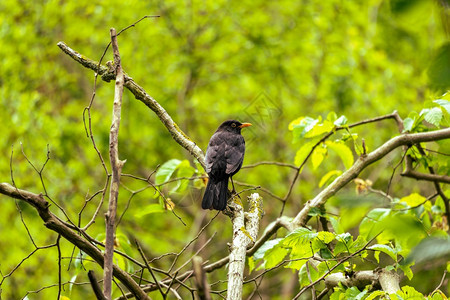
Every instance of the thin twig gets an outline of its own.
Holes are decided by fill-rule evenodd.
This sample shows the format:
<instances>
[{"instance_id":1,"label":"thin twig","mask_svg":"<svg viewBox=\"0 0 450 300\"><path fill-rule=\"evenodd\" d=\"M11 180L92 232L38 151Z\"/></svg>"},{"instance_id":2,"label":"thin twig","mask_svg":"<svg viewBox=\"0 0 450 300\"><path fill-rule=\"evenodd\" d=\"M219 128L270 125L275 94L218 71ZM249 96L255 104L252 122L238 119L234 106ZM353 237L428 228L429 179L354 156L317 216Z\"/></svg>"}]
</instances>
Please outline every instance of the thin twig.
<instances>
[{"instance_id":1,"label":"thin twig","mask_svg":"<svg viewBox=\"0 0 450 300\"><path fill-rule=\"evenodd\" d=\"M447 274L447 270L444 270L444 272L440 282L438 285L433 291L430 295L432 295L437 291L438 291L443 284Z\"/></svg>"},{"instance_id":2,"label":"thin twig","mask_svg":"<svg viewBox=\"0 0 450 300\"><path fill-rule=\"evenodd\" d=\"M58 290L57 299L60 299L62 288L62 268L61 259L62 253L61 255L60 241L61 235L58 234L58 236L56 240L56 245L58 253Z\"/></svg>"},{"instance_id":3,"label":"thin twig","mask_svg":"<svg viewBox=\"0 0 450 300\"><path fill-rule=\"evenodd\" d=\"M219 214L219 212L217 212L215 216L208 221L199 231L195 237L185 245L181 251L177 253L170 267L168 272L170 273L174 267L178 259L185 250L195 241L196 241L203 232Z\"/></svg>"},{"instance_id":4,"label":"thin twig","mask_svg":"<svg viewBox=\"0 0 450 300\"><path fill-rule=\"evenodd\" d=\"M362 248L355 252L339 260L337 264L332 267L324 274L319 278L308 285L302 288L299 292L293 299L293 300L297 299L308 289L324 279L327 276L335 269L340 265L346 261L354 257L366 249L369 245L379 234L374 237L362 247Z\"/></svg>"},{"instance_id":5,"label":"thin twig","mask_svg":"<svg viewBox=\"0 0 450 300\"><path fill-rule=\"evenodd\" d=\"M153 272L152 268L151 268L147 259L138 241L136 239L135 241L136 245L141 256L144 261L146 267L149 271L159 290L161 295L162 295L163 299L166 299L167 295L162 289L160 283Z\"/></svg>"},{"instance_id":6,"label":"thin twig","mask_svg":"<svg viewBox=\"0 0 450 300\"><path fill-rule=\"evenodd\" d=\"M310 151L300 165L299 165L288 189L288 191L282 201L283 202L282 207L280 211L280 216L284 215L283 214L286 202L291 194L294 186L300 174L302 169L314 151L318 146L324 142L336 132L340 130L348 130L348 128L352 128L366 124L376 122L387 119L395 119L397 123L400 127L399 122L400 118L397 111L394 111L393 113L386 115L365 120L353 123L347 126L336 126L333 130L326 134L312 147Z\"/></svg>"}]
</instances>

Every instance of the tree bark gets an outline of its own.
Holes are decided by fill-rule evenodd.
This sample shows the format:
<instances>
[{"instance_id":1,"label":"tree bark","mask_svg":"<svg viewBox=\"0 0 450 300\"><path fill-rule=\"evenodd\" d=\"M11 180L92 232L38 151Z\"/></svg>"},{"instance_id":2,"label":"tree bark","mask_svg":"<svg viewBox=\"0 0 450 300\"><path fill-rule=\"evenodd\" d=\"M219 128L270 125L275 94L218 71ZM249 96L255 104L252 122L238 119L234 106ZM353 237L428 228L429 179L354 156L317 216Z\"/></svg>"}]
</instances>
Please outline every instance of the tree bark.
<instances>
[{"instance_id":1,"label":"tree bark","mask_svg":"<svg viewBox=\"0 0 450 300\"><path fill-rule=\"evenodd\" d=\"M232 212L231 218L233 226L233 237L229 259L228 284L228 290L227 299L230 300L241 299L242 297L243 276L245 267L246 255L247 247L254 243L257 237L259 226L263 211L262 210L262 199L258 193L253 193L248 197L249 203L249 212L245 217L243 206L239 198L233 198L231 206Z\"/></svg>"}]
</instances>

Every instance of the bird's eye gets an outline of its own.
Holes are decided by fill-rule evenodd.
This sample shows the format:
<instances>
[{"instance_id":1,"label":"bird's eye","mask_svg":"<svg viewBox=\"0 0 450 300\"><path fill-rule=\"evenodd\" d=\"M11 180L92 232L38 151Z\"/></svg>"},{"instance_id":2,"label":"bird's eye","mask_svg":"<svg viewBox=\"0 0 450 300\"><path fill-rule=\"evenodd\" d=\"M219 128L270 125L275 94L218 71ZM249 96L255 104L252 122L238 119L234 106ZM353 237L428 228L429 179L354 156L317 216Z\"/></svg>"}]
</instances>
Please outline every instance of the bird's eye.
<instances>
[{"instance_id":1,"label":"bird's eye","mask_svg":"<svg viewBox=\"0 0 450 300\"><path fill-rule=\"evenodd\" d=\"M231 124L232 127L236 127L236 124L234 123Z\"/></svg>"}]
</instances>

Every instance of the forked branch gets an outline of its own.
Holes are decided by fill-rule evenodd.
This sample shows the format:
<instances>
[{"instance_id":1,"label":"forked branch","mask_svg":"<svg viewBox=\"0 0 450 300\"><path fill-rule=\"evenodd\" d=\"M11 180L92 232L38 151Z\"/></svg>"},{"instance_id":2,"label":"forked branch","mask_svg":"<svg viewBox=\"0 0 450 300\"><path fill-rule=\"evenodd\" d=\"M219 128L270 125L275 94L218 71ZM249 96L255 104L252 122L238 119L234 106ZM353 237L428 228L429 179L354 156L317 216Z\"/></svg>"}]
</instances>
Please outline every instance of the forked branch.
<instances>
[{"instance_id":1,"label":"forked branch","mask_svg":"<svg viewBox=\"0 0 450 300\"><path fill-rule=\"evenodd\" d=\"M184 148L190 152L193 157L197 159L202 166L205 167L204 156L203 152L178 126L164 108L130 77L125 74L125 81L124 86L131 92L132 92L136 99L141 101L153 111L158 117L170 133L176 142L180 144ZM60 42L56 45L66 54L86 68L90 69L102 76L102 79L109 82L110 80L115 78L114 72L107 67L99 64L95 61L88 58L80 54L66 45L64 42Z\"/></svg>"}]
</instances>

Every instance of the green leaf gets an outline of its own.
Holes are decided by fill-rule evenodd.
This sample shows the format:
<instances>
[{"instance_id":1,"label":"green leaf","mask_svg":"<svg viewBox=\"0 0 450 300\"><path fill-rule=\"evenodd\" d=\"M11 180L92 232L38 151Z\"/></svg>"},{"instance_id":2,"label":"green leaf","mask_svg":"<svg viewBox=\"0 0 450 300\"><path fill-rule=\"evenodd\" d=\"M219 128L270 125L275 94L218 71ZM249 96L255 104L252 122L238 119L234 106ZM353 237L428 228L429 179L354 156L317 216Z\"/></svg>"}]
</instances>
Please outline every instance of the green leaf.
<instances>
[{"instance_id":1,"label":"green leaf","mask_svg":"<svg viewBox=\"0 0 450 300\"><path fill-rule=\"evenodd\" d=\"M303 287L309 284L310 284L310 277L312 282L316 280L322 276L327 272L329 267L333 266L326 262L322 262L317 265L317 266L313 267L309 262L308 265L308 270L307 269L306 264L304 264L301 268L299 272L299 279L300 287ZM309 277L308 275L308 271L309 270Z\"/></svg>"},{"instance_id":2,"label":"green leaf","mask_svg":"<svg viewBox=\"0 0 450 300\"><path fill-rule=\"evenodd\" d=\"M362 236L358 236L356 240L352 243L351 244L350 248L350 252L353 253L360 250L367 245L367 239Z\"/></svg>"},{"instance_id":3,"label":"green leaf","mask_svg":"<svg viewBox=\"0 0 450 300\"><path fill-rule=\"evenodd\" d=\"M450 112L450 101L442 99L436 99L438 100L434 100L433 102L439 105L445 109L449 114Z\"/></svg>"},{"instance_id":4,"label":"green leaf","mask_svg":"<svg viewBox=\"0 0 450 300\"><path fill-rule=\"evenodd\" d=\"M130 241L127 235L123 233L118 231L116 234L116 237L119 243L119 249L131 256L132 254L133 256L133 252Z\"/></svg>"},{"instance_id":5,"label":"green leaf","mask_svg":"<svg viewBox=\"0 0 450 300\"><path fill-rule=\"evenodd\" d=\"M421 115L423 115L425 120L429 123L437 127L439 127L439 125L442 119L443 115L443 113L441 109L437 107L433 107L435 108L427 109L423 109L420 114Z\"/></svg>"},{"instance_id":6,"label":"green leaf","mask_svg":"<svg viewBox=\"0 0 450 300\"><path fill-rule=\"evenodd\" d=\"M380 221L388 217L391 211L390 209L382 208L376 208L369 212L365 218L362 221L359 228L360 236L366 237L366 240L370 240L374 237L384 229Z\"/></svg>"},{"instance_id":7,"label":"green leaf","mask_svg":"<svg viewBox=\"0 0 450 300\"><path fill-rule=\"evenodd\" d=\"M330 215L329 220L330 222L335 232L335 233L339 234L343 234L344 232L344 231L341 224L340 223L340 217L339 219L335 217L331 216Z\"/></svg>"},{"instance_id":8,"label":"green leaf","mask_svg":"<svg viewBox=\"0 0 450 300\"><path fill-rule=\"evenodd\" d=\"M294 130L294 126L296 126L300 125L301 121L306 117L300 117L294 120L289 123L288 128L291 132L292 131Z\"/></svg>"},{"instance_id":9,"label":"green leaf","mask_svg":"<svg viewBox=\"0 0 450 300\"><path fill-rule=\"evenodd\" d=\"M295 270L300 270L312 255L314 254L309 246L310 245L305 245L302 247L296 247L293 249L291 251L289 258L291 260L288 265L287 264L285 268L289 268Z\"/></svg>"},{"instance_id":10,"label":"green leaf","mask_svg":"<svg viewBox=\"0 0 450 300\"><path fill-rule=\"evenodd\" d=\"M327 153L327 149L324 147L320 147L319 145L314 151L311 156L311 160L314 171L315 170L319 167Z\"/></svg>"},{"instance_id":11,"label":"green leaf","mask_svg":"<svg viewBox=\"0 0 450 300\"><path fill-rule=\"evenodd\" d=\"M334 124L328 121L325 121L321 124L317 124L307 132L305 133L304 137L306 138L310 138L314 137L319 136L325 133L328 133L334 129Z\"/></svg>"},{"instance_id":12,"label":"green leaf","mask_svg":"<svg viewBox=\"0 0 450 300\"><path fill-rule=\"evenodd\" d=\"M414 120L413 119L408 117L409 118L405 118L403 122L404 127L403 132L411 132L413 128L414 122Z\"/></svg>"},{"instance_id":13,"label":"green leaf","mask_svg":"<svg viewBox=\"0 0 450 300\"><path fill-rule=\"evenodd\" d=\"M303 266L314 253L309 243L303 243L305 244L300 244L296 245L291 248L290 256L289 257L291 260L287 266L286 264L286 268L292 268L290 269L300 270Z\"/></svg>"},{"instance_id":14,"label":"green leaf","mask_svg":"<svg viewBox=\"0 0 450 300\"><path fill-rule=\"evenodd\" d=\"M182 162L181 160L175 159L171 159L163 164L158 170L156 173L155 180L155 184L158 185L167 182L170 178L176 169Z\"/></svg>"},{"instance_id":15,"label":"green leaf","mask_svg":"<svg viewBox=\"0 0 450 300\"><path fill-rule=\"evenodd\" d=\"M337 117L337 114L333 111L332 111L328 113L326 119L328 121L332 122L336 121Z\"/></svg>"},{"instance_id":16,"label":"green leaf","mask_svg":"<svg viewBox=\"0 0 450 300\"><path fill-rule=\"evenodd\" d=\"M367 248L369 249L379 251L384 253L390 256L394 261L395 262L397 262L397 255L395 249L394 249L387 245L379 244L375 244ZM377 260L379 263L379 259L377 255Z\"/></svg>"},{"instance_id":17,"label":"green leaf","mask_svg":"<svg viewBox=\"0 0 450 300\"><path fill-rule=\"evenodd\" d=\"M336 236L336 240L338 241L335 246L333 251L334 255L337 255L344 252L349 252L350 250L351 245L353 242L353 238L351 234L347 232L345 233L343 233Z\"/></svg>"},{"instance_id":18,"label":"green leaf","mask_svg":"<svg viewBox=\"0 0 450 300\"><path fill-rule=\"evenodd\" d=\"M357 287L353 286L354 287L348 288L345 292L345 298L343 299L348 299L357 300L364 299L364 298L368 291L366 290L365 290L361 292Z\"/></svg>"},{"instance_id":19,"label":"green leaf","mask_svg":"<svg viewBox=\"0 0 450 300\"><path fill-rule=\"evenodd\" d=\"M380 297L380 299L383 299L384 296L386 296L386 292L380 290L376 290L378 291L375 291L369 294L365 299L366 300L373 300L377 298L378 297Z\"/></svg>"},{"instance_id":20,"label":"green leaf","mask_svg":"<svg viewBox=\"0 0 450 300\"><path fill-rule=\"evenodd\" d=\"M318 207L313 207L309 210L308 215L308 216L317 217L317 216L321 217L325 217L327 216L326 212L322 209Z\"/></svg>"},{"instance_id":21,"label":"green leaf","mask_svg":"<svg viewBox=\"0 0 450 300\"><path fill-rule=\"evenodd\" d=\"M417 128L424 118L425 117L421 114L420 116L417 112L413 111L411 112L410 112L407 118L405 118L404 122L404 126L403 133L407 131L412 132L416 131Z\"/></svg>"},{"instance_id":22,"label":"green leaf","mask_svg":"<svg viewBox=\"0 0 450 300\"><path fill-rule=\"evenodd\" d=\"M344 299L345 295L344 296L344 292L339 289L335 289L335 290L330 296L330 300L340 300Z\"/></svg>"},{"instance_id":23,"label":"green leaf","mask_svg":"<svg viewBox=\"0 0 450 300\"><path fill-rule=\"evenodd\" d=\"M247 257L247 261L249 270L248 272L250 273L254 270L255 266L255 260L253 256L249 257Z\"/></svg>"},{"instance_id":24,"label":"green leaf","mask_svg":"<svg viewBox=\"0 0 450 300\"><path fill-rule=\"evenodd\" d=\"M317 238L321 240L323 243L327 244L334 240L335 238L335 234L332 233L327 231L321 231L319 232L318 233Z\"/></svg>"},{"instance_id":25,"label":"green leaf","mask_svg":"<svg viewBox=\"0 0 450 300\"><path fill-rule=\"evenodd\" d=\"M254 254L253 256L255 259L256 260L262 259L264 256L265 252L277 245L284 239L282 238L276 238L278 239L269 240L264 243Z\"/></svg>"},{"instance_id":26,"label":"green leaf","mask_svg":"<svg viewBox=\"0 0 450 300\"><path fill-rule=\"evenodd\" d=\"M283 245L279 244L275 245L266 251L264 255L264 263L262 267L269 269L276 266L278 264L282 261L283 261L286 255L288 254L289 250L281 246Z\"/></svg>"},{"instance_id":27,"label":"green leaf","mask_svg":"<svg viewBox=\"0 0 450 300\"><path fill-rule=\"evenodd\" d=\"M400 299L409 300L418 300L425 299L424 295L414 289L413 287L409 286L403 286L396 294L402 298Z\"/></svg>"},{"instance_id":28,"label":"green leaf","mask_svg":"<svg viewBox=\"0 0 450 300\"><path fill-rule=\"evenodd\" d=\"M307 133L314 128L314 126L320 122L321 118L317 119L314 119L310 117L304 117L304 118L300 120L299 124L292 125L293 129L294 142L298 141L299 139L304 138L305 134Z\"/></svg>"},{"instance_id":29,"label":"green leaf","mask_svg":"<svg viewBox=\"0 0 450 300\"><path fill-rule=\"evenodd\" d=\"M400 268L403 272L408 278L410 281L413 277L413 272L411 268L415 263L413 262L409 263L405 263L403 260L399 265Z\"/></svg>"},{"instance_id":30,"label":"green leaf","mask_svg":"<svg viewBox=\"0 0 450 300\"><path fill-rule=\"evenodd\" d=\"M300 227L287 235L282 242L285 247L294 247L297 245L306 243L312 240L317 237L318 233L312 231L306 228L302 227Z\"/></svg>"},{"instance_id":31,"label":"green leaf","mask_svg":"<svg viewBox=\"0 0 450 300\"><path fill-rule=\"evenodd\" d=\"M336 120L334 121L334 125L338 126L342 126L347 124L348 118L347 120L346 116L343 115L341 116Z\"/></svg>"},{"instance_id":32,"label":"green leaf","mask_svg":"<svg viewBox=\"0 0 450 300\"><path fill-rule=\"evenodd\" d=\"M314 139L302 145L302 147L297 151L294 162L297 166L301 165L308 155L312 150L313 147L315 146L319 139Z\"/></svg>"},{"instance_id":33,"label":"green leaf","mask_svg":"<svg viewBox=\"0 0 450 300\"><path fill-rule=\"evenodd\" d=\"M182 178L189 178L193 176L196 171L196 169L191 166L189 161L187 160L183 160L176 168L177 173L177 177ZM171 191L171 193L178 192L182 192L187 188L189 181L188 179L177 180L177 184Z\"/></svg>"},{"instance_id":34,"label":"green leaf","mask_svg":"<svg viewBox=\"0 0 450 300\"><path fill-rule=\"evenodd\" d=\"M344 166L348 169L353 165L354 161L353 154L349 147L344 144L345 143L340 143L329 141L326 142L327 147L331 149L337 153L341 159L344 164Z\"/></svg>"},{"instance_id":35,"label":"green leaf","mask_svg":"<svg viewBox=\"0 0 450 300\"><path fill-rule=\"evenodd\" d=\"M147 205L137 213L136 212L135 217L140 218L146 215L156 213L160 213L165 212L165 209L159 204L151 204Z\"/></svg>"},{"instance_id":36,"label":"green leaf","mask_svg":"<svg viewBox=\"0 0 450 300\"><path fill-rule=\"evenodd\" d=\"M325 174L321 179L319 183L319 187L321 187L325 184L329 182L331 179L332 178L339 176L343 173L342 172L341 170L332 170Z\"/></svg>"},{"instance_id":37,"label":"green leaf","mask_svg":"<svg viewBox=\"0 0 450 300\"><path fill-rule=\"evenodd\" d=\"M408 196L401 198L400 201L403 202L407 203L409 207L415 207L425 203L427 199L421 195L417 193L413 193Z\"/></svg>"},{"instance_id":38,"label":"green leaf","mask_svg":"<svg viewBox=\"0 0 450 300\"><path fill-rule=\"evenodd\" d=\"M448 300L447 296L442 292L442 291L438 290L434 292L431 298L429 298L427 299L434 300Z\"/></svg>"}]
</instances>

